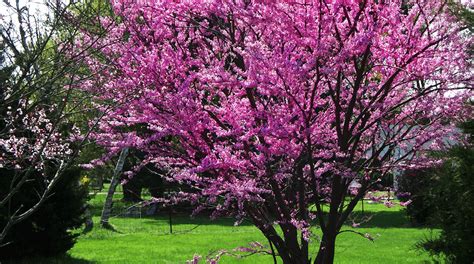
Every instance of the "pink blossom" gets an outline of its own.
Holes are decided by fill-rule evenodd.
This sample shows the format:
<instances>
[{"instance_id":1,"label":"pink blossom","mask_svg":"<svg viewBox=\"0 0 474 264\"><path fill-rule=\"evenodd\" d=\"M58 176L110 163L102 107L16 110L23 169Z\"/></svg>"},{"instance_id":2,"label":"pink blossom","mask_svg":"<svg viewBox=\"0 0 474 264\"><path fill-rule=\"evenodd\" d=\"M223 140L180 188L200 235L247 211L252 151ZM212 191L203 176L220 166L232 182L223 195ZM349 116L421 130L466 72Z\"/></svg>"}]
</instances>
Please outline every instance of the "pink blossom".
<instances>
[{"instance_id":1,"label":"pink blossom","mask_svg":"<svg viewBox=\"0 0 474 264\"><path fill-rule=\"evenodd\" d=\"M392 201L388 200L386 202L385 200L383 204L388 208L390 208L394 206L394 203Z\"/></svg>"}]
</instances>

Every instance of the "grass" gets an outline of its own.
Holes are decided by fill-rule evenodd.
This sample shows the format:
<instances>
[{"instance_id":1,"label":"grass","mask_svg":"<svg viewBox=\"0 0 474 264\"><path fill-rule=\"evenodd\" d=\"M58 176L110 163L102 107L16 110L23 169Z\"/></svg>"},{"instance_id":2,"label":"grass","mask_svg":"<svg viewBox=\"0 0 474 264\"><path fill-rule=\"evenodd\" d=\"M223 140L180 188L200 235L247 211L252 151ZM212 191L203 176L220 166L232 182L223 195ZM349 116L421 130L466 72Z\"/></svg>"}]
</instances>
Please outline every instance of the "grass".
<instances>
[{"instance_id":1,"label":"grass","mask_svg":"<svg viewBox=\"0 0 474 264\"><path fill-rule=\"evenodd\" d=\"M127 218L113 217L110 221L116 228L118 232L114 232L96 227L92 232L80 236L75 246L69 251L67 256L50 259L37 259L33 262L27 261L23 263L74 263L78 264L95 263L183 263L192 258L194 254L205 256L214 251L248 245L249 242L258 241L264 244L268 244L266 240L257 229L250 224L245 222L235 227L232 219L220 219L212 221L207 217L191 218L185 215L173 215L173 234L170 234L167 213L162 215L151 218ZM414 249L413 244L430 234L427 229L410 227L400 207L388 208L380 204L369 204L365 203L363 215L360 206L355 210L355 218L372 216L371 220L362 224L358 228L354 228L349 225L343 228L363 233L369 233L375 240L371 241L351 232L346 232L338 236L335 263L429 263L429 256ZM254 255L250 257L239 259L228 256L223 257L221 263L273 263L271 256ZM97 194L91 202L94 222L98 224L101 207L106 194ZM120 193L114 204L115 212L120 212L120 207L129 206L119 201ZM317 246L314 242L312 246L315 254Z\"/></svg>"}]
</instances>

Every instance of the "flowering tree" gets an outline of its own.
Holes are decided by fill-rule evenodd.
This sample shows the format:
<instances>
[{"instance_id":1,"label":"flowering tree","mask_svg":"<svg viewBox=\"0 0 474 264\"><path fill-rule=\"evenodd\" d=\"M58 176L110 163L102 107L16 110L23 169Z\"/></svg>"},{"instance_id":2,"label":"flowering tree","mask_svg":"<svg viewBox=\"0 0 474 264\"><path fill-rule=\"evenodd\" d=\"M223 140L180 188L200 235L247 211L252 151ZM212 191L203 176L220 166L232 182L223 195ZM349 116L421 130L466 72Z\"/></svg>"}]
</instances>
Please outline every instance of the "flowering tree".
<instances>
[{"instance_id":1,"label":"flowering tree","mask_svg":"<svg viewBox=\"0 0 474 264\"><path fill-rule=\"evenodd\" d=\"M369 188L392 169L425 165L432 161L423 155L429 149L442 148L448 138L456 135L454 123L472 110L463 106L470 93L464 89L472 79L465 49L470 44L461 24L449 15L447 1L437 0L395 1L353 0L285 1L138 1L117 0L112 2L117 19L103 18L102 23L116 25L98 44L108 47L100 50L111 67L102 75L103 87L84 83L82 89L95 93L99 101L116 102L132 97L126 105L121 104L101 122L101 133L95 135L97 142L109 148L112 155L127 146L148 153L142 164L151 163L169 171L168 180L191 185L196 192L182 196L202 205L215 205L215 214L235 214L238 219L248 217L275 247L284 263L310 263L314 256L309 255L309 243L313 238L310 228L316 224L323 230L315 263L333 263L336 238L353 209ZM91 70L102 67L104 60L94 55L88 60ZM351 197L347 190L354 179L361 184Z\"/></svg>"}]
</instances>

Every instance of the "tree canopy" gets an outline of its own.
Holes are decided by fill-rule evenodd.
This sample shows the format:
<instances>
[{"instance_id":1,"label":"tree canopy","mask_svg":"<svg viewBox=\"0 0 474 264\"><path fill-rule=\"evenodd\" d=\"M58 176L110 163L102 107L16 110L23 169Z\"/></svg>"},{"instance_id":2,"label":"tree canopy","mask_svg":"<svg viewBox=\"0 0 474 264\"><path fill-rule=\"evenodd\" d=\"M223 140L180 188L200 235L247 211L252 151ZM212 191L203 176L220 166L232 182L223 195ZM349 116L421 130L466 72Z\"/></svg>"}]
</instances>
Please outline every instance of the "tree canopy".
<instances>
[{"instance_id":1,"label":"tree canopy","mask_svg":"<svg viewBox=\"0 0 474 264\"><path fill-rule=\"evenodd\" d=\"M228 214L250 218L276 248L284 263L330 263L334 257L334 244L344 222L368 189L394 168L421 167L436 161L424 155L428 150L441 149L457 134L456 123L472 113L472 107L465 104L471 94L465 87L473 83L467 47L473 43L467 36L466 27L450 13L448 1L438 0L397 1L347 0L293 1L139 1L117 0L112 3L116 17L101 17L102 26L111 29L97 43L87 62L91 72L101 72L98 82L84 82L80 88L96 95L96 102L116 105L100 123L100 132L93 135L96 141L111 151L104 160L126 147L140 150L146 154L142 166L149 163L168 171L167 180L190 184L195 191L179 195L204 206L214 206L215 215ZM310 229L316 222L323 232L318 256L309 256L308 241L314 238ZM354 179L360 183L360 188L350 197L347 190ZM80 45L89 43L91 34L85 31ZM329 210L323 211L323 204L328 204ZM282 228L280 234L274 224Z\"/></svg>"}]
</instances>

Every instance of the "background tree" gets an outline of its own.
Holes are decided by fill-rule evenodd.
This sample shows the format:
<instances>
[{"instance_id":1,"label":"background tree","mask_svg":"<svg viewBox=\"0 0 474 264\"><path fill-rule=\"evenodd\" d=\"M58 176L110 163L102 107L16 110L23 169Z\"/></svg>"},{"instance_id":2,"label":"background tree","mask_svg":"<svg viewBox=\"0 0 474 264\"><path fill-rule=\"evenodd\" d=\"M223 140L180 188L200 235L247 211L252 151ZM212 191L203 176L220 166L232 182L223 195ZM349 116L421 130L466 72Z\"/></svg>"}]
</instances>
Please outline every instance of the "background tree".
<instances>
[{"instance_id":1,"label":"background tree","mask_svg":"<svg viewBox=\"0 0 474 264\"><path fill-rule=\"evenodd\" d=\"M439 256L448 263L471 263L474 252L474 228L471 223L474 219L474 210L471 204L474 197L474 180L473 176L474 166L474 149L472 145L473 141L474 123L472 119L462 125L468 139L464 144L454 147L444 154L447 158L443 165L438 167L434 174L430 175L430 182L427 188L419 194L429 206L432 210L429 215L429 223L435 227L441 228L441 234L421 242L419 246L435 256Z\"/></svg>"},{"instance_id":2,"label":"background tree","mask_svg":"<svg viewBox=\"0 0 474 264\"><path fill-rule=\"evenodd\" d=\"M3 1L0 29L0 41L2 50L0 95L0 163L2 182L8 188L2 188L0 195L0 205L2 212L0 227L0 243L8 243L13 241L4 241L13 226L29 218L54 194L55 186L59 181L68 186L72 183L60 178L72 166L81 148L87 141L88 136L98 119L85 120L83 116L98 117L96 109L90 102L90 96L76 89L76 82L90 80L96 72L92 73L82 66L85 58L85 51L91 48L92 38L80 48L74 45L83 28L93 27L90 17L96 15L98 6L94 3L88 1L79 3L59 1L46 1L39 3L12 1ZM42 12L35 12L36 7L40 8ZM65 224L63 231L71 227ZM32 187L35 195L31 196Z\"/></svg>"},{"instance_id":3,"label":"background tree","mask_svg":"<svg viewBox=\"0 0 474 264\"><path fill-rule=\"evenodd\" d=\"M123 175L121 181L122 179L123 200L129 202L139 202L143 201L142 195L143 189L147 189L148 193L154 198L163 198L165 188L170 186L165 186L163 182L162 175L166 174L165 172L157 170L154 166L150 164L146 166L141 167L142 160L145 158L143 154L139 152L132 152L124 167L124 171L132 171L135 169L137 172L133 174L133 177L129 177L129 175ZM133 168L138 165L141 168Z\"/></svg>"},{"instance_id":4,"label":"background tree","mask_svg":"<svg viewBox=\"0 0 474 264\"><path fill-rule=\"evenodd\" d=\"M97 95L97 102L128 102L126 106L118 106L100 123L101 133L94 135L97 142L109 149L112 156L126 146L147 153L142 164L152 164L169 172L167 180L190 185L199 192L179 195L204 206L214 206L214 215L223 214L249 218L275 247L284 263L333 263L336 238L349 215L368 189L394 168L427 166L432 162L425 154L427 150L444 148L446 138L456 136L455 122L470 114L472 109L464 104L470 94L465 88L472 80L466 49L470 42L463 24L456 22L448 11L448 1L299 1L292 3L281 1L133 1L113 1L114 12L118 15L114 28L96 44L106 46L100 53L111 62L100 78L101 86L83 82L82 89ZM362 185L354 196L348 197L348 187L354 179ZM105 65L92 54L89 65L92 71ZM310 240L320 241L317 256L310 256ZM322 231L322 238L312 235L311 228L317 225ZM103 24L113 22L111 17L102 19Z\"/></svg>"}]
</instances>

